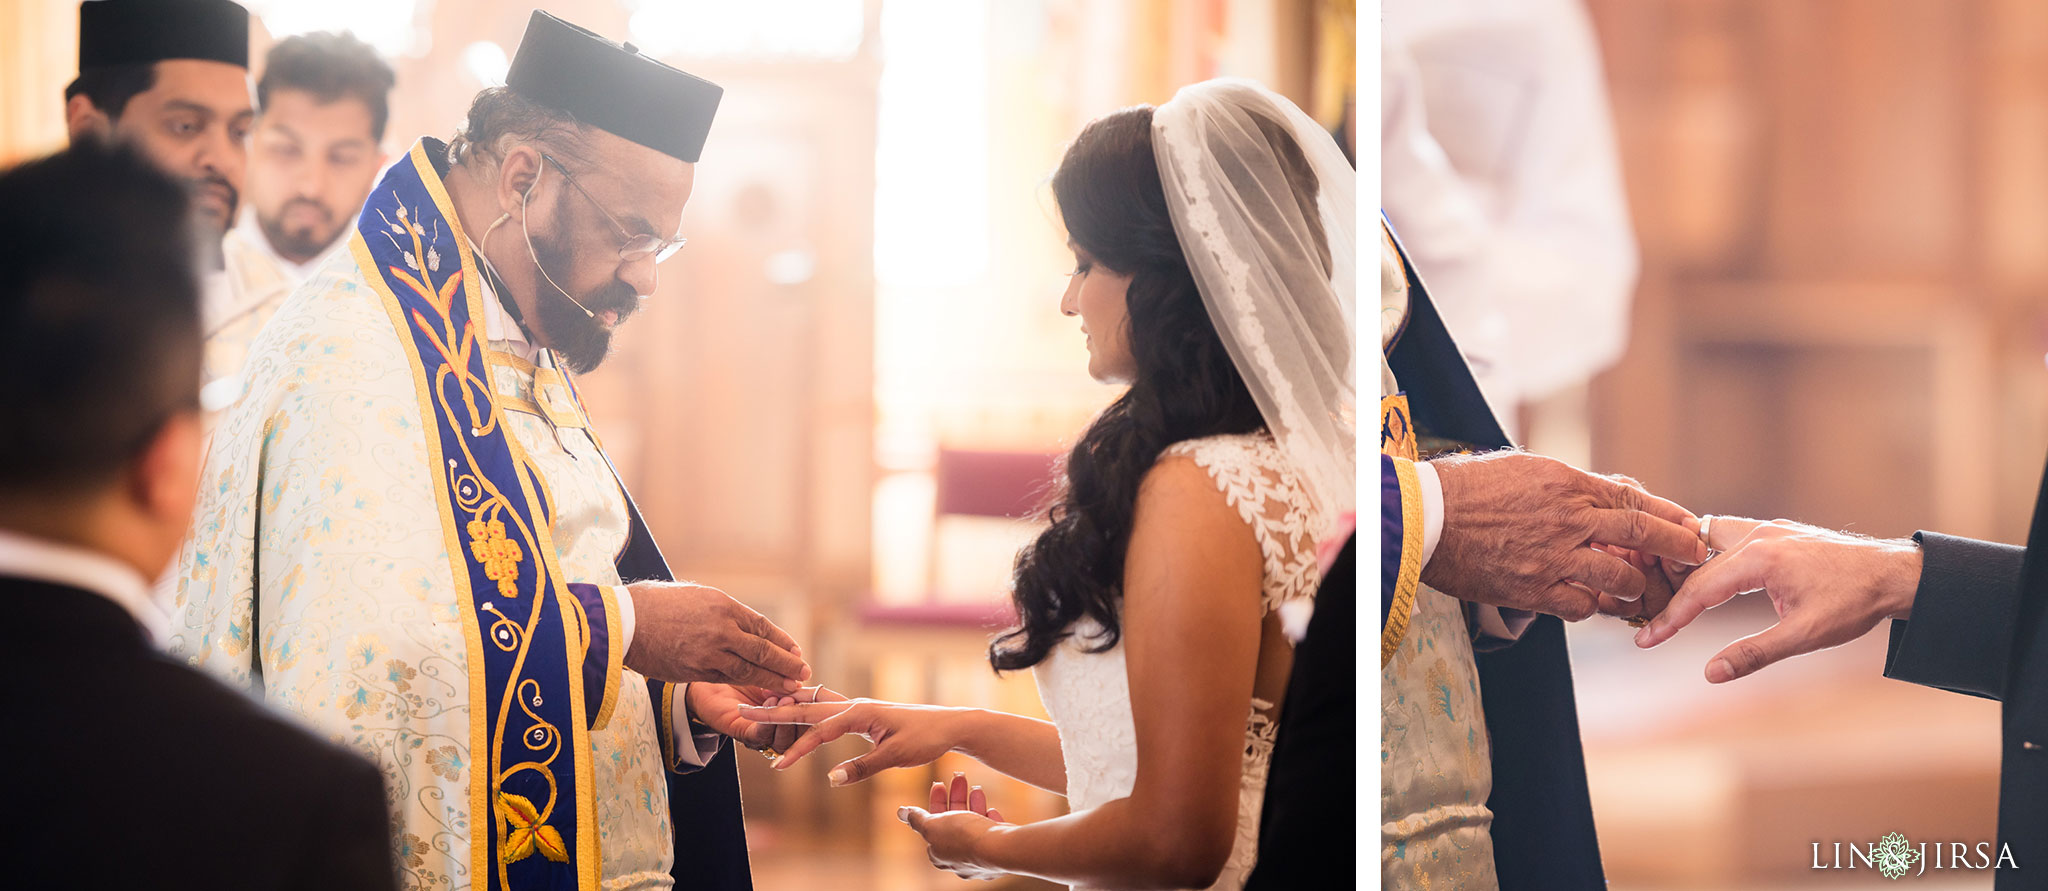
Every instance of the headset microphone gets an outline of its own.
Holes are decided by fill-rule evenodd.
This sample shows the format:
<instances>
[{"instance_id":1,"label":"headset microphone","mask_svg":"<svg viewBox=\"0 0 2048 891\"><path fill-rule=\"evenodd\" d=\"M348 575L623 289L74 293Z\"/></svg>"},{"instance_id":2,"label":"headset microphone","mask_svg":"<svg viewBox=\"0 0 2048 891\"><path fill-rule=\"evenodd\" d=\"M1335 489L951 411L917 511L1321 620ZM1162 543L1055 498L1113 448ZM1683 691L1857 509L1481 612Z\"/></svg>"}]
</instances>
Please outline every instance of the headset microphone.
<instances>
[{"instance_id":1,"label":"headset microphone","mask_svg":"<svg viewBox=\"0 0 2048 891\"><path fill-rule=\"evenodd\" d=\"M521 227L529 253L537 269L550 284L588 317L594 319L596 315L572 295L556 283L541 264L534 249L527 225L527 203L533 188L537 186L539 177L537 175L522 197L522 206Z\"/></svg>"}]
</instances>

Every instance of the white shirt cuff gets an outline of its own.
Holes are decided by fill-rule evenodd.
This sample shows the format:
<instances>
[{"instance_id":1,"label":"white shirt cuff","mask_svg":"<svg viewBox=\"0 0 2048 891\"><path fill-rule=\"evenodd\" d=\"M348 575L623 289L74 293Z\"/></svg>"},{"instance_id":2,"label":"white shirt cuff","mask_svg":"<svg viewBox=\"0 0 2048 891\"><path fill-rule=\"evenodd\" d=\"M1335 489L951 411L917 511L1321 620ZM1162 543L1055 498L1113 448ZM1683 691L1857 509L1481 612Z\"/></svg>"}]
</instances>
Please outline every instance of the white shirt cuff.
<instances>
[{"instance_id":1,"label":"white shirt cuff","mask_svg":"<svg viewBox=\"0 0 2048 891\"><path fill-rule=\"evenodd\" d=\"M630 590L625 585L611 586L620 633L618 641L614 642L622 659L625 653L629 653L635 630L636 614Z\"/></svg>"},{"instance_id":2,"label":"white shirt cuff","mask_svg":"<svg viewBox=\"0 0 2048 891\"><path fill-rule=\"evenodd\" d=\"M1422 555L1422 566L1427 566L1441 538L1444 521L1444 505L1440 478L1428 461L1416 461L1415 466L1421 496L1424 525L1424 533Z\"/></svg>"},{"instance_id":3,"label":"white shirt cuff","mask_svg":"<svg viewBox=\"0 0 2048 891\"><path fill-rule=\"evenodd\" d=\"M722 747L722 736L716 733L694 733L690 721L687 703L688 684L678 684L672 700L672 713L669 717L672 722L673 738L678 741L677 754L679 767L704 768ZM687 739L692 742L689 746L682 745L681 741Z\"/></svg>"}]
</instances>

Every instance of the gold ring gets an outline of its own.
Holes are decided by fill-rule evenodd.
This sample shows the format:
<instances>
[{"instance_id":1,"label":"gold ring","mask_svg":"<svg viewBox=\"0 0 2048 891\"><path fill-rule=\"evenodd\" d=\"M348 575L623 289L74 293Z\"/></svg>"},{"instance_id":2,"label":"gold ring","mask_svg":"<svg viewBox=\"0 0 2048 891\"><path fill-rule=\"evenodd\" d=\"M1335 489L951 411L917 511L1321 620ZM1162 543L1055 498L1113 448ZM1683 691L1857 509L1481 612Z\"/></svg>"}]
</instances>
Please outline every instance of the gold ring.
<instances>
[{"instance_id":1,"label":"gold ring","mask_svg":"<svg viewBox=\"0 0 2048 891\"><path fill-rule=\"evenodd\" d=\"M772 747L762 747L758 749L764 757L772 761L780 758L782 753Z\"/></svg>"}]
</instances>

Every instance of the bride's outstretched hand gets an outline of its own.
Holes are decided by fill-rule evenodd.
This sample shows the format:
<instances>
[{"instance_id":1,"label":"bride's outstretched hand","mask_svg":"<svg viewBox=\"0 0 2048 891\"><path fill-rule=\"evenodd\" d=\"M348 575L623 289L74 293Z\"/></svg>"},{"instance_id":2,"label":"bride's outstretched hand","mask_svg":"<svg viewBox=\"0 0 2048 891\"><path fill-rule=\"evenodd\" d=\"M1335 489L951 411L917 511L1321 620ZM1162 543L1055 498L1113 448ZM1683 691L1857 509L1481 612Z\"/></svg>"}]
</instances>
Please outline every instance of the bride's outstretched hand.
<instances>
[{"instance_id":1,"label":"bride's outstretched hand","mask_svg":"<svg viewBox=\"0 0 2048 891\"><path fill-rule=\"evenodd\" d=\"M810 725L808 730L785 750L773 766L777 770L786 769L823 744L852 733L874 743L874 748L864 755L842 762L827 775L831 785L842 786L863 781L886 769L925 765L953 750L958 738L955 726L967 709L856 699L851 701L740 708L741 717L760 724Z\"/></svg>"},{"instance_id":2,"label":"bride's outstretched hand","mask_svg":"<svg viewBox=\"0 0 2048 891\"><path fill-rule=\"evenodd\" d=\"M690 714L706 726L752 748L778 751L785 750L796 741L800 728L764 725L747 719L741 710L747 707L817 701L823 702L844 701L844 696L821 686L801 688L795 695L783 695L778 692L751 686L697 682L689 685L686 693Z\"/></svg>"},{"instance_id":3,"label":"bride's outstretched hand","mask_svg":"<svg viewBox=\"0 0 2048 891\"><path fill-rule=\"evenodd\" d=\"M953 872L963 878L991 880L1005 873L982 862L976 851L977 844L990 832L1005 823L999 811L988 806L985 794L980 786L970 786L963 773L956 773L950 783L933 783L928 808L904 807L899 809L898 817L925 838L928 846L928 857L935 867Z\"/></svg>"}]
</instances>

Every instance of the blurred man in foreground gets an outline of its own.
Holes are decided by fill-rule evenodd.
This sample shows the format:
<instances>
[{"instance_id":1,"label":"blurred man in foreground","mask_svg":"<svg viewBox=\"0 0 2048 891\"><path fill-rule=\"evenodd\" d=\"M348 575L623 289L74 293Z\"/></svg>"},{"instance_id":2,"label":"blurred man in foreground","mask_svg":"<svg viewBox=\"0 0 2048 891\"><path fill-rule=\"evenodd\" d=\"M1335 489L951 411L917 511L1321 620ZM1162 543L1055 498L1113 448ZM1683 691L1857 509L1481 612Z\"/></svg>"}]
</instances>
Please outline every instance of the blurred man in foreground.
<instances>
[{"instance_id":1,"label":"blurred man in foreground","mask_svg":"<svg viewBox=\"0 0 2048 891\"><path fill-rule=\"evenodd\" d=\"M199 460L199 303L185 194L131 151L87 143L0 175L0 245L0 374L14 383L13 421L0 426L0 597L15 613L0 631L0 672L10 679L10 703L24 722L12 727L5 750L14 770L0 833L14 856L8 883L21 887L376 889L395 887L380 776L370 764L299 729L160 652L168 621L147 592L190 524Z\"/></svg>"}]
</instances>

